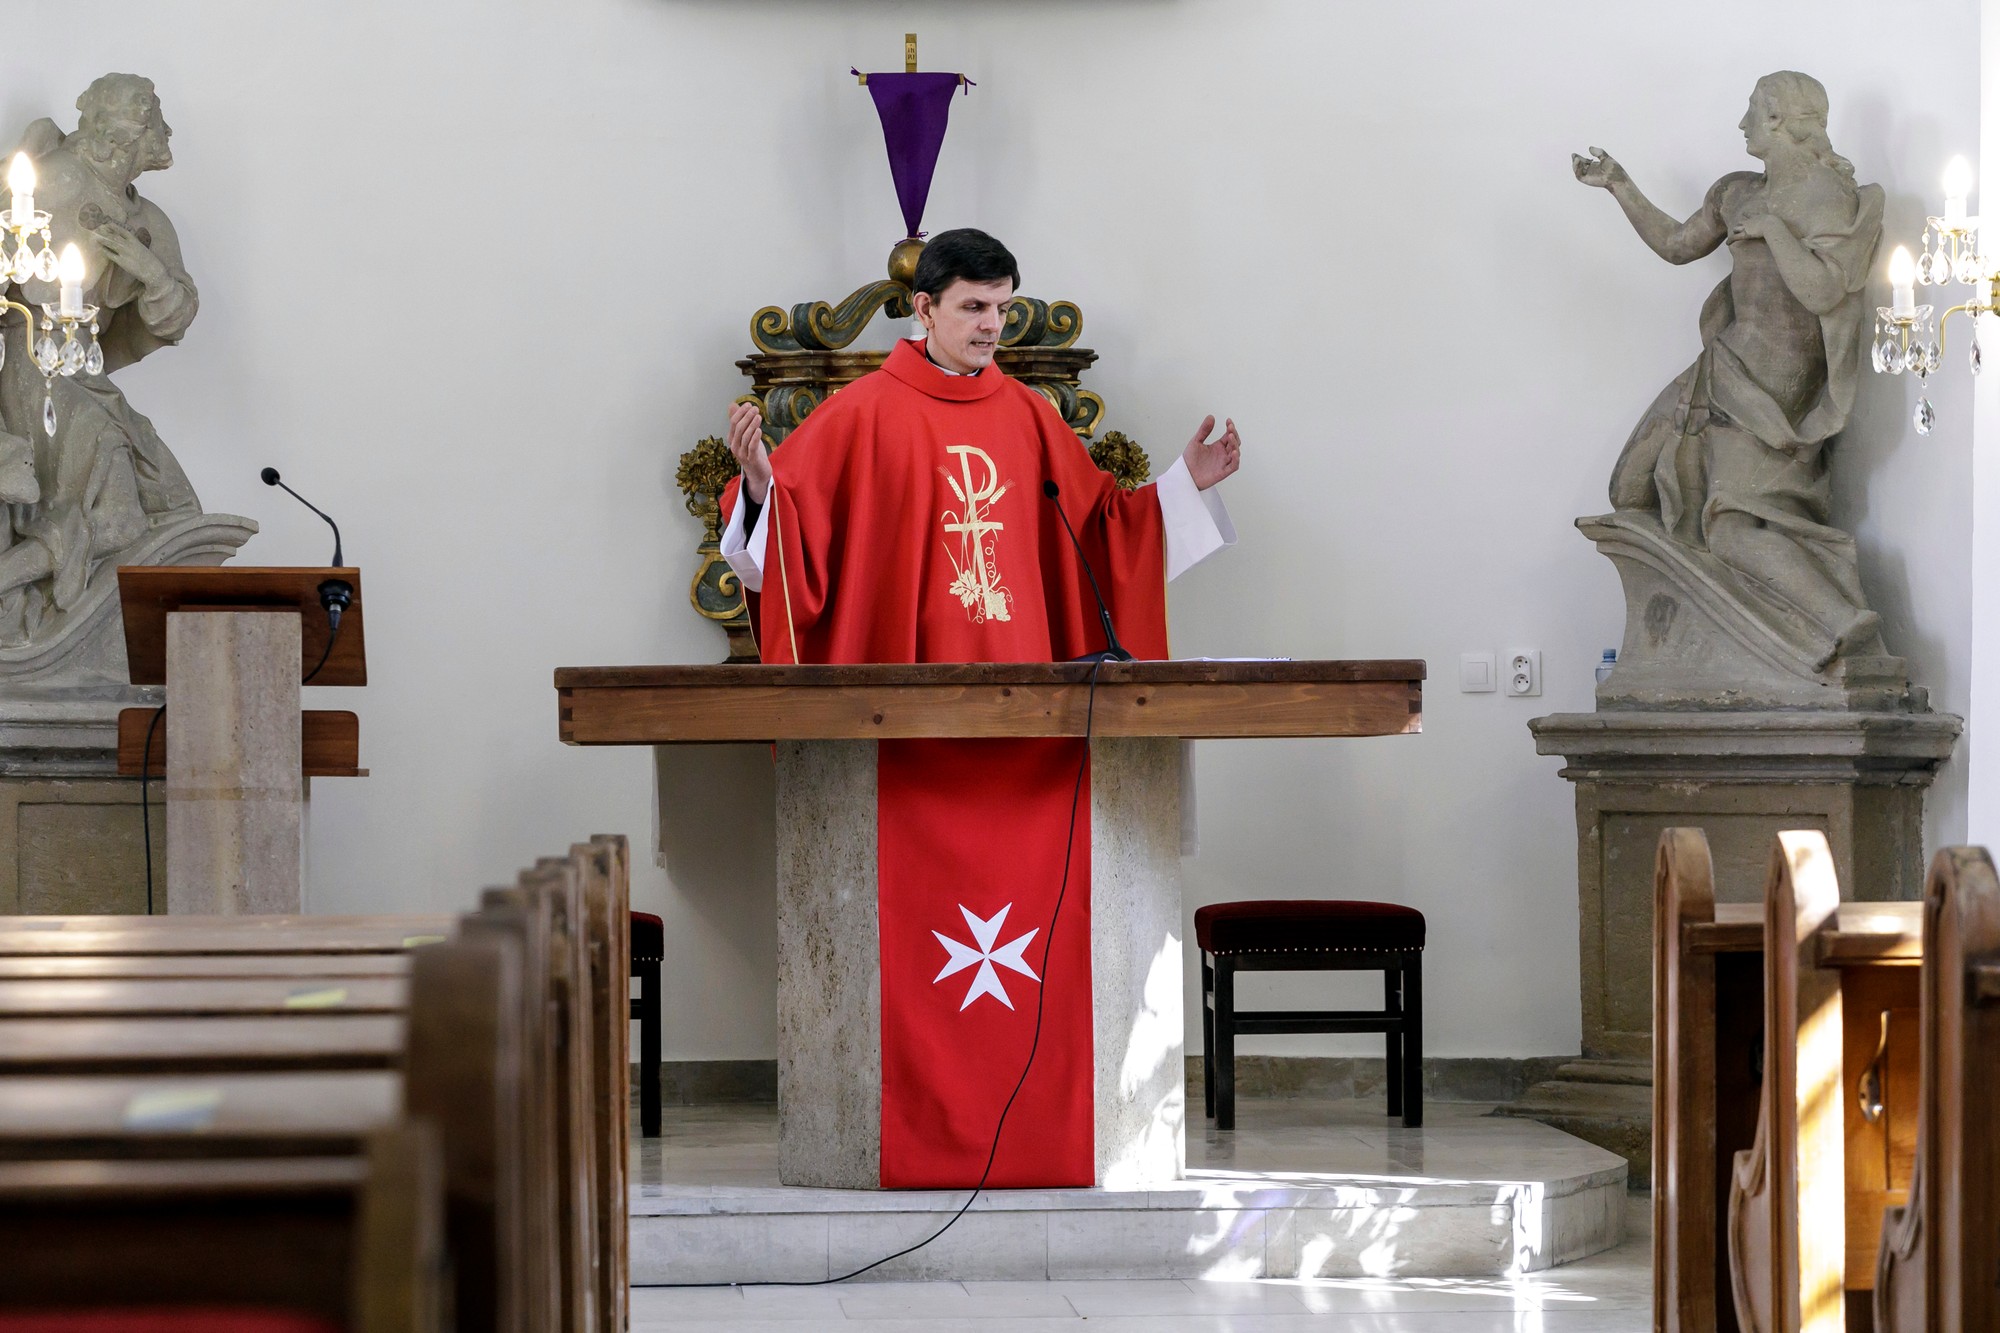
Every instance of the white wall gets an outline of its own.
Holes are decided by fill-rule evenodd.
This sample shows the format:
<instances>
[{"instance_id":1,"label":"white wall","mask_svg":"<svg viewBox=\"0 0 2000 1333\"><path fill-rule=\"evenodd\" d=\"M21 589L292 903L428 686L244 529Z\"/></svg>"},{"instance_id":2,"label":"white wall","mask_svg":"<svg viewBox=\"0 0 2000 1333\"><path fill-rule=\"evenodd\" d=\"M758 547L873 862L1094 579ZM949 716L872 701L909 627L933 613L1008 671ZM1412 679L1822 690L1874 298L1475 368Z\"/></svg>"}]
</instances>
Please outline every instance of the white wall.
<instances>
[{"instance_id":1,"label":"white wall","mask_svg":"<svg viewBox=\"0 0 2000 1333\"><path fill-rule=\"evenodd\" d=\"M281 4L192 0L46 6L8 21L0 124L66 109L92 75L127 68L159 80L180 164L144 184L178 222L205 307L187 342L122 377L190 471L207 505L266 523L247 556L265 564L324 559L324 530L254 478L270 462L345 522L350 556L365 569L372 687L356 696L371 779L318 784L311 849L316 909L456 908L530 858L597 829L635 835L638 901L669 919L669 1056L758 1057L773 1051L769 876L721 853L651 864L651 755L558 746L550 671L561 664L715 660L721 641L685 604L695 528L671 483L677 454L720 424L755 307L840 294L875 276L900 227L872 107L846 66L895 67L905 29L920 31L925 67L964 70L981 86L957 103L926 225L984 225L1017 250L1031 293L1080 301L1110 418L1166 460L1205 411L1234 414L1248 439L1246 471L1226 492L1245 541L1175 586L1172 619L1181 653L1426 657L1434 669L1422 738L1203 747L1203 854L1189 866L1189 900L1285 893L1389 897L1431 915L1430 1050L1440 1055L1573 1053L1578 1041L1572 797L1525 731L1530 715L1589 708L1592 663L1621 633L1617 579L1569 523L1602 509L1609 466L1642 407L1696 352L1695 314L1726 259L1674 270L1641 247L1608 198L1573 183L1567 154L1594 143L1614 151L1662 206L1686 213L1718 174L1750 165L1734 126L1757 75L1797 66L1830 88L1834 144L1889 190L1891 233L1913 238L1946 156L1977 147L1973 0L1882 7L1850 0L1659 7L1324 4L1324 0L1020 0L1003 5L775 0L611 0ZM1836 465L1841 515L1859 526L1869 587L1920 680L1962 710L1969 662L1970 395L1954 371L1937 394L1945 425L1927 441L1905 427L1911 385L1872 378ZM664 782L685 793L714 767L714 798L686 816L721 841L769 782L743 754L670 756ZM1456 692L1459 652L1541 648L1548 692L1537 701ZM1963 834L1965 774L1940 780L1934 834ZM1888 59L1912 31L1929 34L1922 61ZM1266 1049L1365 1049L1274 1039Z\"/></svg>"}]
</instances>

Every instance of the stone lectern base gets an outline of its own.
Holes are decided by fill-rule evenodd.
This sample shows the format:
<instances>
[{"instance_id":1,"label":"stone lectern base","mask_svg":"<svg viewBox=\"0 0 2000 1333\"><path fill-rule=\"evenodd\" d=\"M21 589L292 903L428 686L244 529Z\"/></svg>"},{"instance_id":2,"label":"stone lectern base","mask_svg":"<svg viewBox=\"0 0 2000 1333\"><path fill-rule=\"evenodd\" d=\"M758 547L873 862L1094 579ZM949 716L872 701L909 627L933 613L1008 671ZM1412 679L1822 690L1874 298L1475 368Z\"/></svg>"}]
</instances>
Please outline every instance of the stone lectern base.
<instances>
[{"instance_id":1,"label":"stone lectern base","mask_svg":"<svg viewBox=\"0 0 2000 1333\"><path fill-rule=\"evenodd\" d=\"M876 745L873 741L785 741L778 746L778 1175L784 1186L880 1189L881 1022L877 932ZM1168 738L1093 740L1090 783L1092 972L1095 1048L1096 1181L1099 1186L1126 1189L1181 1179L1184 1156L1180 743Z\"/></svg>"}]
</instances>

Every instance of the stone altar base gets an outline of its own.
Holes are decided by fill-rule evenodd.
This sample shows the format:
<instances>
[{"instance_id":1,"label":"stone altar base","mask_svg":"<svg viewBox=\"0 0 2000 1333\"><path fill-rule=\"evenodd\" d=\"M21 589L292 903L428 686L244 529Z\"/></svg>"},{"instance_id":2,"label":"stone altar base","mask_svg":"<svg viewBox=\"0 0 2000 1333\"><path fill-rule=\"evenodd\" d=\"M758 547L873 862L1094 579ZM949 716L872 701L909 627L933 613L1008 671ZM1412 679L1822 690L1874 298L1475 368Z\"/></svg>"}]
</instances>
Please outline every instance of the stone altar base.
<instances>
[{"instance_id":1,"label":"stone altar base","mask_svg":"<svg viewBox=\"0 0 2000 1333\"><path fill-rule=\"evenodd\" d=\"M879 1189L881 1052L876 840L876 744L872 741L792 741L778 745L778 1174L784 1184L850 1190ZM1093 740L1090 787L1092 957L1097 1183L1123 1189L1179 1180L1183 1158L1184 1092L1180 851L1180 743L1169 738Z\"/></svg>"},{"instance_id":2,"label":"stone altar base","mask_svg":"<svg viewBox=\"0 0 2000 1333\"><path fill-rule=\"evenodd\" d=\"M1542 1125L1486 1115L1484 1107L1431 1103L1424 1128L1409 1131L1380 1113L1380 1104L1303 1100L1239 1103L1239 1129L1198 1135L1189 1145L1186 1179L1150 1188L999 1191L986 1195L938 1242L871 1271L866 1280L1050 1280L1099 1278L1492 1277L1543 1270L1611 1248L1623 1238L1627 1169L1619 1156ZM634 1134L630 1225L633 1284L815 1281L843 1274L931 1235L965 1202L968 1192L795 1189L778 1184L778 1125L773 1107L734 1105L666 1108L663 1137L647 1141Z\"/></svg>"}]
</instances>

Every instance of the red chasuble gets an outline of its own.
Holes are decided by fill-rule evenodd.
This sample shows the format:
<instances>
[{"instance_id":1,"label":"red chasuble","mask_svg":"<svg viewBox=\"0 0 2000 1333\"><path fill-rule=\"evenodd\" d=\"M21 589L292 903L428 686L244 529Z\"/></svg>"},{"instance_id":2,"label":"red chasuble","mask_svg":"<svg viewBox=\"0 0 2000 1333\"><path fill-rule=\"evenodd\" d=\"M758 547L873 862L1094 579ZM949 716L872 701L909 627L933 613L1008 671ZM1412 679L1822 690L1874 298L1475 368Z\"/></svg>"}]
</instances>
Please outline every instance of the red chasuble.
<instances>
[{"instance_id":1,"label":"red chasuble","mask_svg":"<svg viewBox=\"0 0 2000 1333\"><path fill-rule=\"evenodd\" d=\"M1141 659L1166 657L1163 520L1152 488L1120 492L1045 398L992 366L965 378L938 371L914 342L898 343L882 369L833 394L774 453L762 595L753 607L765 663L1065 661L1105 647L1087 582L1041 484L1051 477L1097 575L1125 646ZM1067 838L1082 746L1076 739L882 741L878 761L878 875L883 1063L881 1173L884 1188L971 1187L985 1169L1000 1114L1028 1058L1039 1003L1044 1011L1033 1071L1010 1112L988 1183L1009 1187L1090 1185L1094 1178L1088 776L1082 785L1073 844ZM1055 914L1069 844L1069 879L1059 918Z\"/></svg>"}]
</instances>

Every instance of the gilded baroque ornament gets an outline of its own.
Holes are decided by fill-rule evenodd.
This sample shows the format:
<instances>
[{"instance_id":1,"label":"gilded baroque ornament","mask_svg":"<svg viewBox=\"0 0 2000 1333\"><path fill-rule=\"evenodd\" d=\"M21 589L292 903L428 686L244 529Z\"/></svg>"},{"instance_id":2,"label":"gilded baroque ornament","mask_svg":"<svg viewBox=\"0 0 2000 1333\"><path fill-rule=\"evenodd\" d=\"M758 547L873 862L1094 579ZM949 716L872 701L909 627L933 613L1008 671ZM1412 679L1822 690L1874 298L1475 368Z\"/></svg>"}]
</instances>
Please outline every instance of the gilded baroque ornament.
<instances>
[{"instance_id":1,"label":"gilded baroque ornament","mask_svg":"<svg viewBox=\"0 0 2000 1333\"><path fill-rule=\"evenodd\" d=\"M911 284L924 241L913 237L899 242L890 254L886 279L869 283L837 303L818 301L762 308L751 319L752 354L735 364L751 381L751 391L738 401L757 401L763 410L765 444L773 450L833 392L882 366L887 352L849 350L879 313L900 321L913 316ZM1044 395L1083 440L1090 441L1106 410L1102 397L1080 385L1080 375L1097 360L1096 352L1077 346L1083 319L1076 303L1018 296L1010 307L996 359L1004 372ZM677 479L691 513L704 522L690 599L699 614L722 625L728 636L730 662L755 662L758 654L743 589L718 551L723 520L716 497L736 470L720 440L706 439L682 457ZM1108 436L1090 451L1094 460L1129 488L1144 482L1150 467L1143 450L1123 435Z\"/></svg>"}]
</instances>

